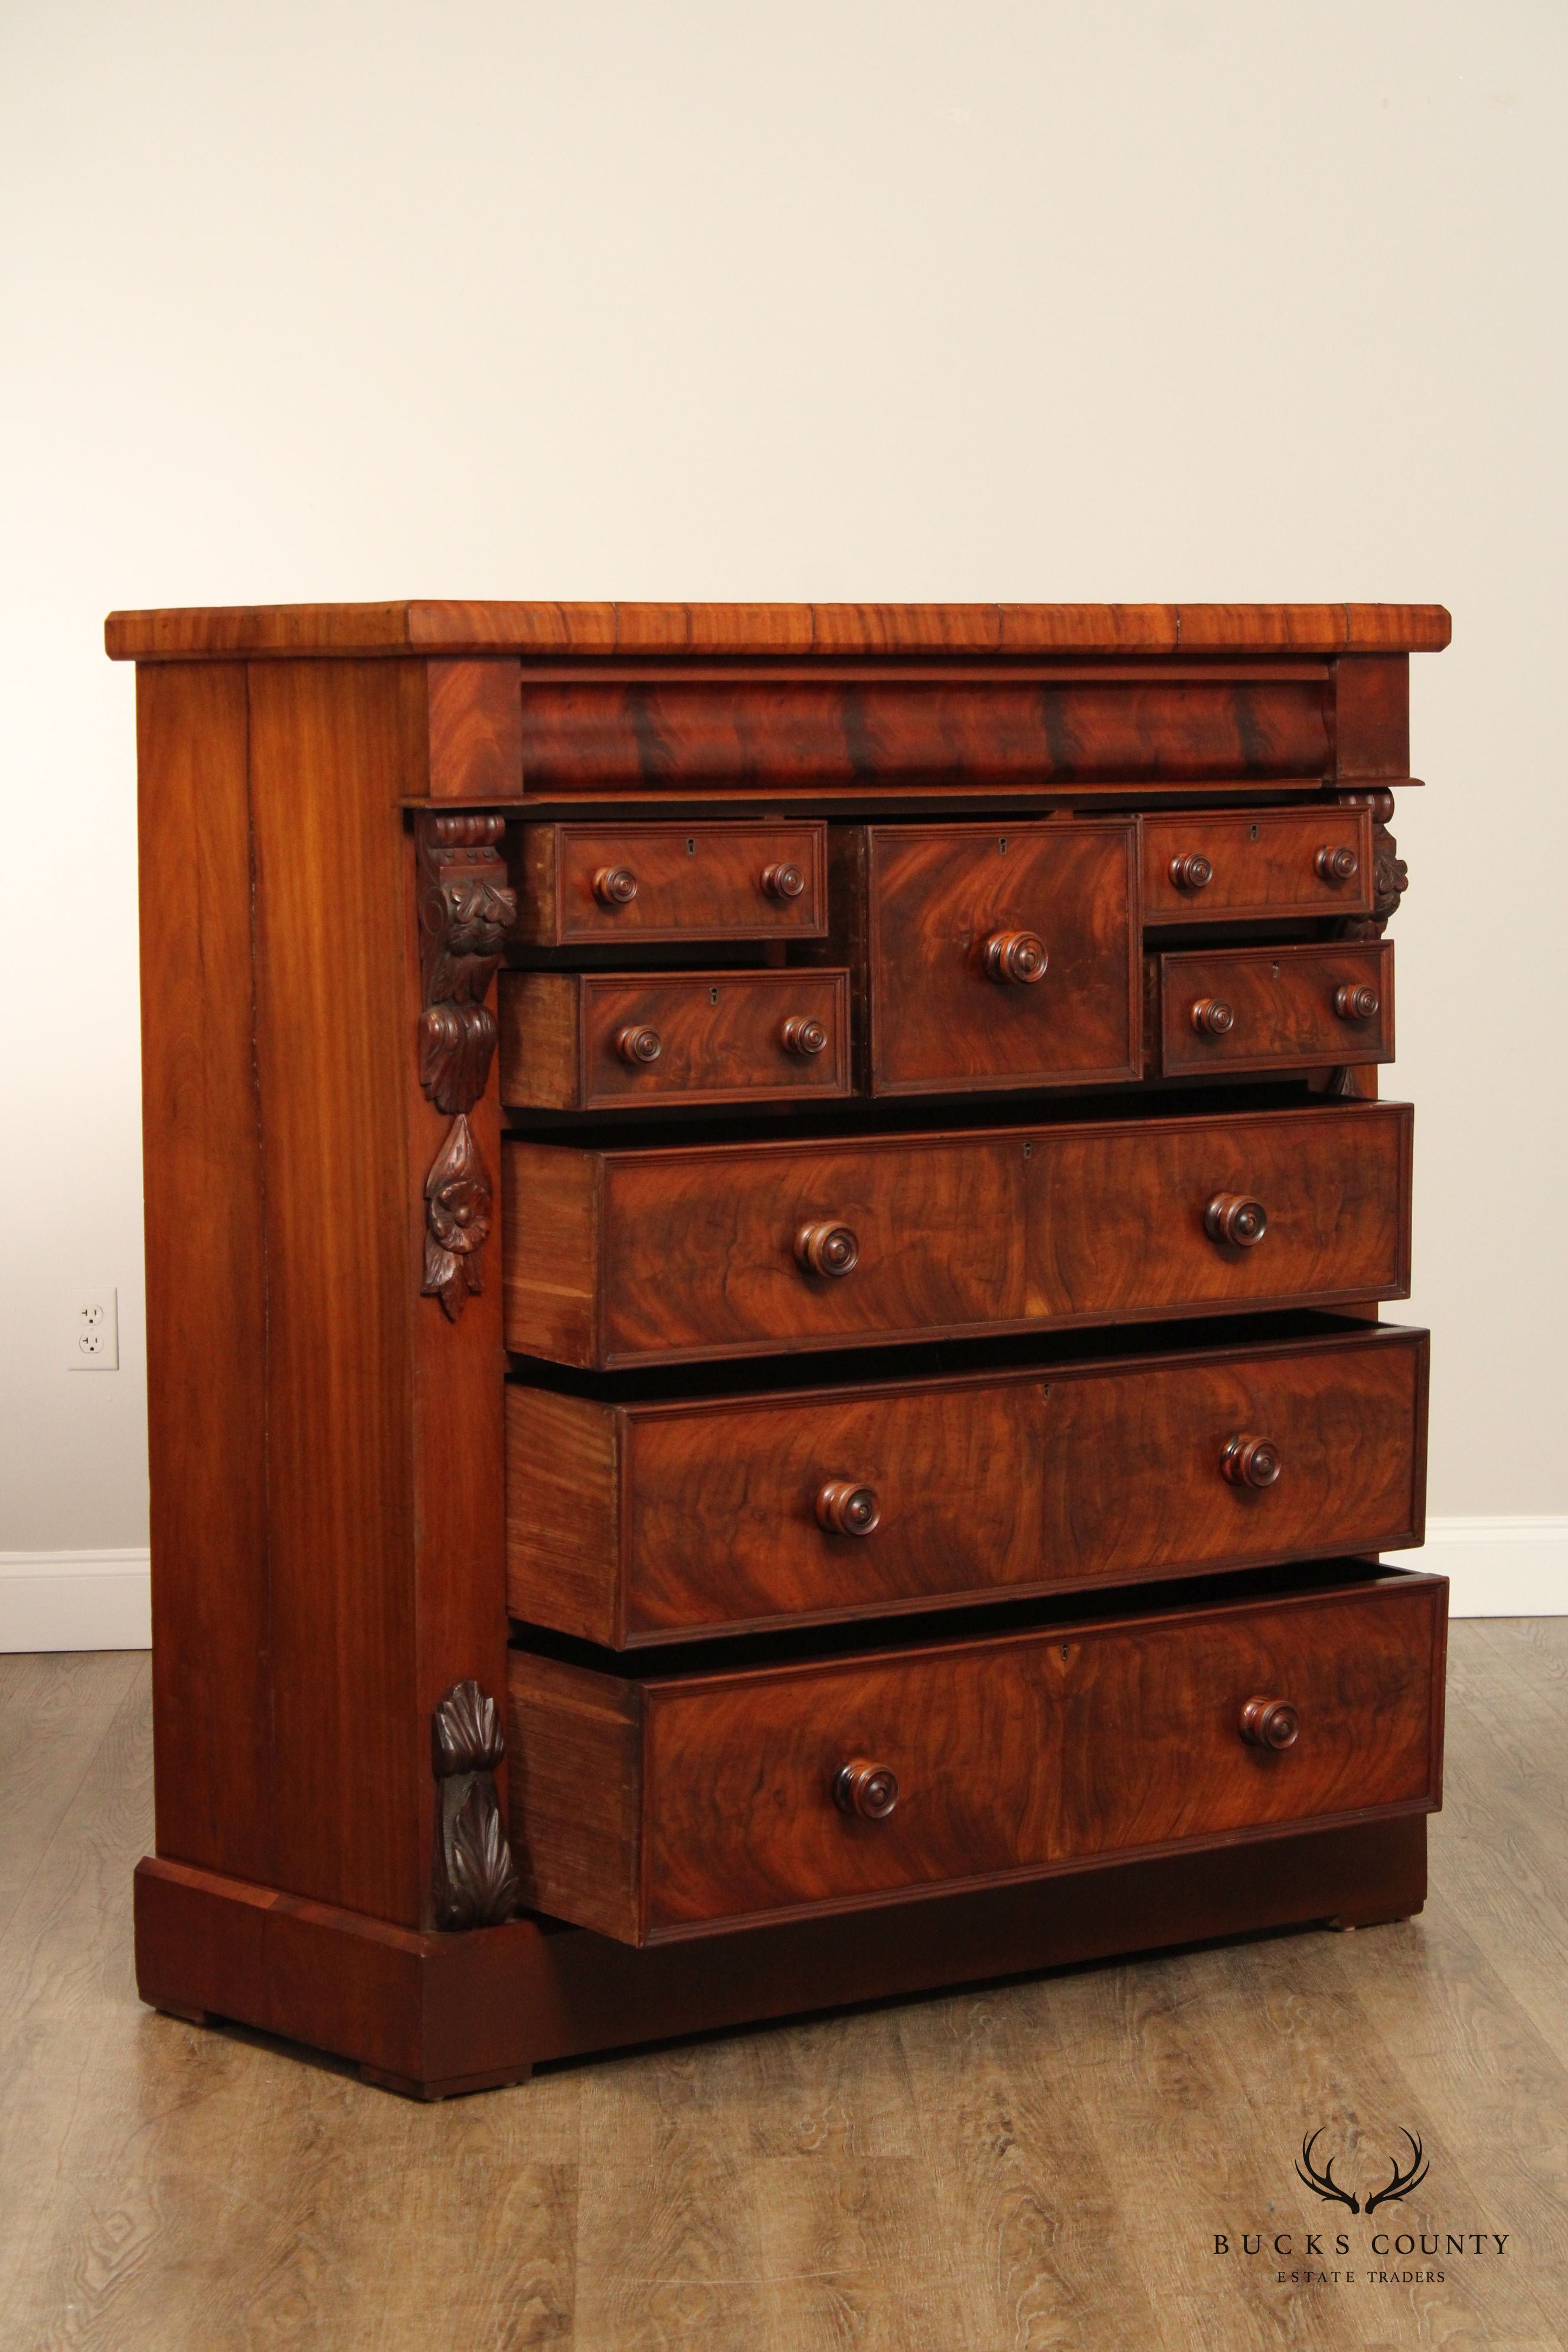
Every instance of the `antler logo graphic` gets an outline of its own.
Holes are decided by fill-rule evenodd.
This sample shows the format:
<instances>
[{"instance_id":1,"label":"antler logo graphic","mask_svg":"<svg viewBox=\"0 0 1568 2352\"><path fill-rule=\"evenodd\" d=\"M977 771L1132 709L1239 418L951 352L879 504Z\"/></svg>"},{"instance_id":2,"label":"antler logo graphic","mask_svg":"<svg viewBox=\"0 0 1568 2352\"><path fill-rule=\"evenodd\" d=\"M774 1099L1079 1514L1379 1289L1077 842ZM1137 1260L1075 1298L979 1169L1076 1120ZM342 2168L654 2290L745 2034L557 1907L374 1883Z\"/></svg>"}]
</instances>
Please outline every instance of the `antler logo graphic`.
<instances>
[{"instance_id":1,"label":"antler logo graphic","mask_svg":"<svg viewBox=\"0 0 1568 2352\"><path fill-rule=\"evenodd\" d=\"M1320 2127L1303 2139L1301 2156L1296 2166L1297 2176L1324 2200L1342 2203L1354 2215L1362 2210L1357 2197L1331 2181L1331 2158L1320 2175L1312 2165L1311 2151L1323 2128Z\"/></svg>"},{"instance_id":2,"label":"antler logo graphic","mask_svg":"<svg viewBox=\"0 0 1568 2352\"><path fill-rule=\"evenodd\" d=\"M1397 2161L1393 2164L1391 2180L1387 2186L1365 2199L1364 2210L1369 2215L1381 2204L1400 2200L1421 2183L1428 2168L1424 2157L1421 2140L1407 2131L1402 2132L1412 2150L1412 2159L1408 2171L1403 2172Z\"/></svg>"},{"instance_id":3,"label":"antler logo graphic","mask_svg":"<svg viewBox=\"0 0 1568 2352\"><path fill-rule=\"evenodd\" d=\"M1312 2162L1312 2150L1323 2129L1320 2127L1303 2139L1301 2154L1295 2169L1301 2181L1323 2200L1342 2203L1352 2212L1372 2214L1379 2205L1402 2200L1425 2179L1428 2168L1420 2139L1405 2129L1402 2134L1411 2148L1411 2163L1406 2170L1394 2161L1388 2184L1365 2198L1364 2207L1354 2194L1345 2189L1332 2180L1331 2158L1320 2172Z\"/></svg>"}]
</instances>

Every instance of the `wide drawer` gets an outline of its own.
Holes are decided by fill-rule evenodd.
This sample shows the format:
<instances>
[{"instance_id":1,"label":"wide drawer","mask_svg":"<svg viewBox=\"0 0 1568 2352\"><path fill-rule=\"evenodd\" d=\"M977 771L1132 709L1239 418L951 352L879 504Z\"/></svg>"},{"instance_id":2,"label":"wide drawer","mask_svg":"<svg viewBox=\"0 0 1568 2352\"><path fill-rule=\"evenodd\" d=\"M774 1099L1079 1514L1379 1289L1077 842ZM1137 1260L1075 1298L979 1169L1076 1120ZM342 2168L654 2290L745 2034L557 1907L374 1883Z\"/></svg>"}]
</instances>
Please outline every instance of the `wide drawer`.
<instances>
[{"instance_id":1,"label":"wide drawer","mask_svg":"<svg viewBox=\"0 0 1568 2352\"><path fill-rule=\"evenodd\" d=\"M513 1383L508 1388L509 1605L513 1616L613 1648L1201 1570L1413 1547L1423 1539L1427 1341L1422 1332L1377 1328L1353 1333L861 1386L619 1404Z\"/></svg>"},{"instance_id":2,"label":"wide drawer","mask_svg":"<svg viewBox=\"0 0 1568 2352\"><path fill-rule=\"evenodd\" d=\"M514 938L524 944L551 947L668 941L818 938L826 929L826 829L821 822L765 823L532 824L516 828L510 846L519 904Z\"/></svg>"},{"instance_id":3,"label":"wide drawer","mask_svg":"<svg viewBox=\"0 0 1568 2352\"><path fill-rule=\"evenodd\" d=\"M1264 812L1226 810L1142 817L1143 919L1146 925L1369 914L1373 906L1373 863L1370 811L1325 803L1320 806Z\"/></svg>"},{"instance_id":4,"label":"wide drawer","mask_svg":"<svg viewBox=\"0 0 1568 2352\"><path fill-rule=\"evenodd\" d=\"M1300 946L1198 950L1151 958L1154 979L1152 1036L1155 1065L1164 1076L1283 1069L1391 1061L1394 1052L1393 946L1385 942L1334 942Z\"/></svg>"},{"instance_id":5,"label":"wide drawer","mask_svg":"<svg viewBox=\"0 0 1568 2352\"><path fill-rule=\"evenodd\" d=\"M583 1109L688 1107L739 1101L842 1097L849 1088L848 974L812 969L645 974L549 972L504 973L500 985L500 1097L508 1106Z\"/></svg>"},{"instance_id":6,"label":"wide drawer","mask_svg":"<svg viewBox=\"0 0 1568 2352\"><path fill-rule=\"evenodd\" d=\"M1345 1101L1301 1108L924 1135L602 1150L516 1139L503 1149L506 1339L510 1349L588 1369L1269 1307L1357 1303L1407 1295L1411 1114L1407 1105Z\"/></svg>"},{"instance_id":7,"label":"wide drawer","mask_svg":"<svg viewBox=\"0 0 1568 2352\"><path fill-rule=\"evenodd\" d=\"M1446 1580L1395 1575L1297 1593L763 1667L614 1675L514 1650L511 1656L510 1796L513 1847L526 1904L629 1943L647 1944L738 1926L1049 1874L1059 1869L1434 1808L1439 1801Z\"/></svg>"},{"instance_id":8,"label":"wide drawer","mask_svg":"<svg viewBox=\"0 0 1568 2352\"><path fill-rule=\"evenodd\" d=\"M1136 836L1131 820L1006 824L871 827L865 836L868 1084L874 1095L899 1095L1135 1079L1140 1074Z\"/></svg>"}]
</instances>

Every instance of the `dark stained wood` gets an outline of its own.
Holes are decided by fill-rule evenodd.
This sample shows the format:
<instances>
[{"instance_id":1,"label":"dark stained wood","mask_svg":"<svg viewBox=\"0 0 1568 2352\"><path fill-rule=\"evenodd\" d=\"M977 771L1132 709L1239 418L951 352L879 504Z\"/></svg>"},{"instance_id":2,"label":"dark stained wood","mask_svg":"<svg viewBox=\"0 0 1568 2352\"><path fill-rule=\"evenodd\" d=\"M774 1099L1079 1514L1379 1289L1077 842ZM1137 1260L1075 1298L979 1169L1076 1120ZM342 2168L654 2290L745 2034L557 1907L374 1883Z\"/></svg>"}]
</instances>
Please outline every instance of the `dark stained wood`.
<instances>
[{"instance_id":1,"label":"dark stained wood","mask_svg":"<svg viewBox=\"0 0 1568 2352\"><path fill-rule=\"evenodd\" d=\"M1330 747L1324 690L1316 679L1220 680L1194 670L1174 680L1017 681L864 679L845 677L525 680L521 698L525 788L533 797L670 794L671 791L773 786L784 792L940 783L945 788L1225 779L1315 780L1328 773Z\"/></svg>"},{"instance_id":2,"label":"dark stained wood","mask_svg":"<svg viewBox=\"0 0 1568 2352\"><path fill-rule=\"evenodd\" d=\"M512 835L513 869L520 898L517 937L521 942L550 946L606 946L676 940L806 939L823 935L826 927L825 826L813 823L651 824L618 822L608 825L527 825ZM781 867L792 867L805 885L798 892L775 887Z\"/></svg>"},{"instance_id":3,"label":"dark stained wood","mask_svg":"<svg viewBox=\"0 0 1568 2352\"><path fill-rule=\"evenodd\" d=\"M1169 1076L1223 1071L1259 1071L1391 1061L1394 1055L1394 950L1387 943L1338 941L1325 944L1198 950L1160 956L1155 961L1157 1012L1152 1065ZM1219 1025L1213 1009L1220 1005L1230 1017Z\"/></svg>"},{"instance_id":4,"label":"dark stained wood","mask_svg":"<svg viewBox=\"0 0 1568 2352\"><path fill-rule=\"evenodd\" d=\"M1439 650L1449 642L1450 619L1442 606L1386 604L1231 605L994 604L942 605L416 602L369 604L181 609L113 613L104 626L107 650L114 658L427 652L602 656L618 652L663 656L900 654L1313 652Z\"/></svg>"},{"instance_id":5,"label":"dark stained wood","mask_svg":"<svg viewBox=\"0 0 1568 2352\"><path fill-rule=\"evenodd\" d=\"M260 1114L255 1064L246 673L239 664L143 668L137 679L145 1234L157 1837L161 1852L215 1870L268 1878L274 1869L269 1692L256 1663L269 1651L266 1434L266 1278Z\"/></svg>"},{"instance_id":6,"label":"dark stained wood","mask_svg":"<svg viewBox=\"0 0 1568 2352\"><path fill-rule=\"evenodd\" d=\"M505 1146L508 1347L597 1369L888 1340L1404 1297L1408 1288L1410 1111L1401 1105L1342 1102L1307 1108L930 1135L591 1151L574 1146L513 1141ZM1268 1230L1245 1250L1208 1236L1204 1217L1213 1200L1258 1197ZM855 1237L854 1264L838 1279L806 1269L795 1242L814 1220Z\"/></svg>"},{"instance_id":7,"label":"dark stained wood","mask_svg":"<svg viewBox=\"0 0 1568 2352\"><path fill-rule=\"evenodd\" d=\"M523 790L521 681L521 667L515 660L437 660L407 666L416 686L424 685L427 741L427 790L435 799L514 799Z\"/></svg>"},{"instance_id":8,"label":"dark stained wood","mask_svg":"<svg viewBox=\"0 0 1568 2352\"><path fill-rule=\"evenodd\" d=\"M1325 805L1300 810L1194 812L1178 815L1146 815L1141 820L1144 923L1149 925L1285 918L1366 915L1373 907L1373 860L1371 827L1366 811ZM1318 869L1319 851L1349 845L1357 859L1355 875L1347 880L1333 879ZM1189 860L1201 858L1209 869L1207 879L1189 876Z\"/></svg>"},{"instance_id":9,"label":"dark stained wood","mask_svg":"<svg viewBox=\"0 0 1568 2352\"><path fill-rule=\"evenodd\" d=\"M1423 1539L1426 1351L1424 1334L1390 1330L984 1374L672 1402L610 1405L512 1382L508 1394L509 1596L514 1617L613 1647L1155 1577L1411 1547ZM1235 1437L1266 1432L1283 1466L1265 1491L1227 1482L1225 1454ZM876 1525L865 1535L839 1531L820 1499L833 1484L872 1496Z\"/></svg>"},{"instance_id":10,"label":"dark stained wood","mask_svg":"<svg viewBox=\"0 0 1568 2352\"><path fill-rule=\"evenodd\" d=\"M511 1656L512 1824L530 1901L638 1945L775 1916L846 1909L912 1893L1046 1874L1076 1863L1248 1837L1286 1824L1327 1826L1437 1805L1446 1584L1442 1579L1388 1577L1365 1585L956 1641L921 1648L691 1675L593 1675L515 1649ZM597 1741L585 1761L592 1784L640 1789L640 1805L621 1811L634 1842L589 1874L576 1832L579 1807L558 1766L561 1743L595 1702ZM846 1811L834 1794L840 1769L864 1758L896 1775L900 1801L880 1819ZM1243 1730L1243 1708L1258 1693L1290 1704L1301 1734L1288 1748L1260 1748Z\"/></svg>"},{"instance_id":11,"label":"dark stained wood","mask_svg":"<svg viewBox=\"0 0 1568 2352\"><path fill-rule=\"evenodd\" d=\"M1335 1830L1291 1832L1246 1843L1064 1874L1051 1879L1047 1902L1029 1881L827 1918L806 1919L640 1950L591 1933L552 1930L526 1920L456 1937L416 1933L176 1864L144 1860L135 1874L138 1989L152 2005L223 2016L360 2062L394 2087L428 2097L520 2078L543 2061L749 2021L1190 1941L1325 1919L1355 1925L1419 1912L1426 1891L1426 1822L1419 1813Z\"/></svg>"},{"instance_id":12,"label":"dark stained wood","mask_svg":"<svg viewBox=\"0 0 1568 2352\"><path fill-rule=\"evenodd\" d=\"M501 984L501 1101L518 1108L632 1109L639 1106L689 1107L744 1101L840 1097L850 1091L848 974L815 969L644 974L508 973Z\"/></svg>"},{"instance_id":13,"label":"dark stained wood","mask_svg":"<svg viewBox=\"0 0 1568 2352\"><path fill-rule=\"evenodd\" d=\"M1333 682L1334 776L1337 781L1402 780L1409 773L1409 655L1394 652L1383 655L1351 656L1334 663Z\"/></svg>"},{"instance_id":14,"label":"dark stained wood","mask_svg":"<svg viewBox=\"0 0 1568 2352\"><path fill-rule=\"evenodd\" d=\"M1138 956L1136 827L1130 820L976 826L909 825L868 828L866 845L868 1065L870 1091L889 1095L1132 1079L1139 1075L1141 975Z\"/></svg>"}]
</instances>

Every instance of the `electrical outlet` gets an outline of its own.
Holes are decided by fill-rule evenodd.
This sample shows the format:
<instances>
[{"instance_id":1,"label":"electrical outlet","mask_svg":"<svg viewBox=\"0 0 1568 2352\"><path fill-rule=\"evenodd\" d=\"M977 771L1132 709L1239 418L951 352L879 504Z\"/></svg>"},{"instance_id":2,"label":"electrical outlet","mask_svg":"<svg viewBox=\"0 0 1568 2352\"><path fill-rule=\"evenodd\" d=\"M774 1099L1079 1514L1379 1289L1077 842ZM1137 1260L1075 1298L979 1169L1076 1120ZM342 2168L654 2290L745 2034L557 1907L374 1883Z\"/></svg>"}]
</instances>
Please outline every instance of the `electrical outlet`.
<instances>
[{"instance_id":1,"label":"electrical outlet","mask_svg":"<svg viewBox=\"0 0 1568 2352\"><path fill-rule=\"evenodd\" d=\"M105 1287L74 1298L69 1308L68 1360L71 1369L82 1370L114 1371L120 1369L118 1333L118 1290Z\"/></svg>"}]
</instances>

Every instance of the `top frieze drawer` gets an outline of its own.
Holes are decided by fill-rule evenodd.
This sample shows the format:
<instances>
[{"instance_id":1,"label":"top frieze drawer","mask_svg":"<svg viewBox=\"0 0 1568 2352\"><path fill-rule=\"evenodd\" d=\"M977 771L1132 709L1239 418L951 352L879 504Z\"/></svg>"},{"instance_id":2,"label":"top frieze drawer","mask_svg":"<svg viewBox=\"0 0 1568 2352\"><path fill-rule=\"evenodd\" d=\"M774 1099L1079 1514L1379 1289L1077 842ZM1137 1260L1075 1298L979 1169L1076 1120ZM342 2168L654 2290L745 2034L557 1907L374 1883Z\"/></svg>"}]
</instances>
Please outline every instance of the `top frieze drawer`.
<instances>
[{"instance_id":1,"label":"top frieze drawer","mask_svg":"<svg viewBox=\"0 0 1568 2352\"><path fill-rule=\"evenodd\" d=\"M1227 809L1142 818L1143 917L1146 925L1371 914L1374 876L1370 810L1325 803L1316 806L1254 812Z\"/></svg>"},{"instance_id":2,"label":"top frieze drawer","mask_svg":"<svg viewBox=\"0 0 1568 2352\"><path fill-rule=\"evenodd\" d=\"M525 944L557 947L633 943L821 938L826 930L826 827L821 822L669 824L531 824L519 828L512 859L520 904L515 937Z\"/></svg>"}]
</instances>

